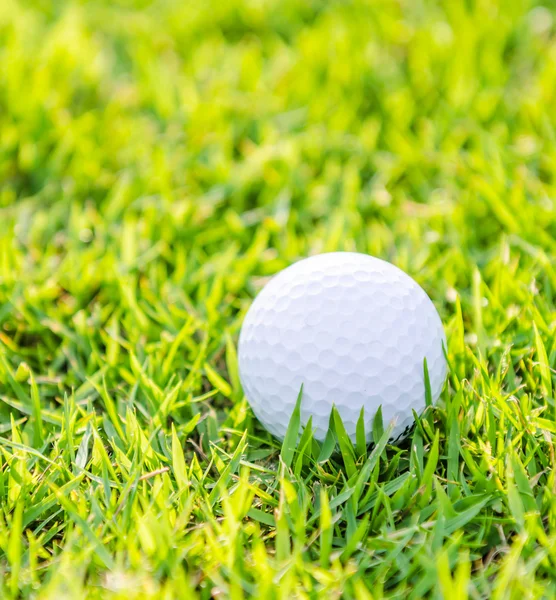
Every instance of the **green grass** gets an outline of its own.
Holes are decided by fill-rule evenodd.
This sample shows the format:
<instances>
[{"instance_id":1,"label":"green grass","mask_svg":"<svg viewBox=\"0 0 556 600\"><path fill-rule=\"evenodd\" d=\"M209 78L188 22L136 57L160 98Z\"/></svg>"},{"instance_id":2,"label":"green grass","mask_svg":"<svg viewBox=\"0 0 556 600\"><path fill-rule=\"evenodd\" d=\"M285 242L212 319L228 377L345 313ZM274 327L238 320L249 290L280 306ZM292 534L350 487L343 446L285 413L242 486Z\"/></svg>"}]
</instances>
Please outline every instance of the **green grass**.
<instances>
[{"instance_id":1,"label":"green grass","mask_svg":"<svg viewBox=\"0 0 556 600\"><path fill-rule=\"evenodd\" d=\"M0 4L0 598L24 598L354 598L534 598L556 596L556 404L554 398L556 351L556 3L483 0L281 1L3 0ZM340 249L366 252L390 260L416 278L435 302L446 328L451 373L439 405L428 408L407 442L390 446L379 422L375 423L376 446L318 443L305 434L296 449L273 440L253 418L239 385L235 346L242 318L265 278L307 254Z\"/></svg>"}]
</instances>

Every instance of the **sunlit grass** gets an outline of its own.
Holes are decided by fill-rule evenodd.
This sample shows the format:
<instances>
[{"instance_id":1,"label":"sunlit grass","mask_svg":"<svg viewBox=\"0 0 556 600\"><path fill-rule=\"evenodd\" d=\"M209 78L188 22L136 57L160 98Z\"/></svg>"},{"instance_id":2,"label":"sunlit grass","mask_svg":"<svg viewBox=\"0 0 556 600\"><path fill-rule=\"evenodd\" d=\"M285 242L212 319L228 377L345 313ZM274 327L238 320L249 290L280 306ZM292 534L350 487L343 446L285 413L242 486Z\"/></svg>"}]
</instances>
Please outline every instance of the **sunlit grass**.
<instances>
[{"instance_id":1,"label":"sunlit grass","mask_svg":"<svg viewBox=\"0 0 556 600\"><path fill-rule=\"evenodd\" d=\"M476 1L281 2L0 1L0 598L352 598L532 598L556 595L555 404L554 400L556 251L556 48L554 3ZM266 278L302 256L329 250L360 250L390 260L413 276L431 295L446 327L450 376L438 407L429 407L406 442L388 445L388 424L375 423L375 448L330 437L322 444L293 431L283 447L260 427L247 406L239 383L235 345L243 315Z\"/></svg>"}]
</instances>

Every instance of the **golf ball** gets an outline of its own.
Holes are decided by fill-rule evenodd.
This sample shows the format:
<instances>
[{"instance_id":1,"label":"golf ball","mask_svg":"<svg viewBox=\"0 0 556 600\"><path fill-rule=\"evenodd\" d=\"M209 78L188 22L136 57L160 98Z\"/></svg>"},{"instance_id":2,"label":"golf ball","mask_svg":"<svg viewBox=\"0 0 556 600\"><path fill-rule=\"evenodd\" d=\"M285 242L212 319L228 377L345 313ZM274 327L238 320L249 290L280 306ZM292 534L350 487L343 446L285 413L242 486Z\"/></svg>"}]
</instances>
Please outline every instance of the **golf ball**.
<instances>
[{"instance_id":1,"label":"golf ball","mask_svg":"<svg viewBox=\"0 0 556 600\"><path fill-rule=\"evenodd\" d=\"M446 374L446 363L443 351L445 340L442 324L434 305L422 288L410 277L392 264L368 255L348 252L337 252L318 255L299 261L275 275L256 297L245 317L239 339L239 374L246 396L255 414L267 430L280 439L284 438L302 383L301 418L304 425L311 416L315 439L322 441L327 433L332 405L336 406L350 438L355 441L356 425L363 407L367 440L371 441L372 422L381 405L384 427L394 421L392 439L400 438L410 429L414 421L412 410L419 414L425 407L424 358L427 363L432 399L436 402L441 392Z\"/></svg>"}]
</instances>

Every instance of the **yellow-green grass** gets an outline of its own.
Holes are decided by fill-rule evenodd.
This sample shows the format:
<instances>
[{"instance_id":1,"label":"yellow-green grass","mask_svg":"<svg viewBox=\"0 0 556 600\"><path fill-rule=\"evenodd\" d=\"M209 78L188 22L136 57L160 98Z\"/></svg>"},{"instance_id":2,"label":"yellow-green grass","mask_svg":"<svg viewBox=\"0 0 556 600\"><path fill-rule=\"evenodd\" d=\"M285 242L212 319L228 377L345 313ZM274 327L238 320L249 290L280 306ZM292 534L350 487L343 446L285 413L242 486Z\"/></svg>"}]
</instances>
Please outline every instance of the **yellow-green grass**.
<instances>
[{"instance_id":1,"label":"yellow-green grass","mask_svg":"<svg viewBox=\"0 0 556 600\"><path fill-rule=\"evenodd\" d=\"M554 401L556 252L556 4L489 0L360 0L98 1L2 0L0 4L0 597L4 599L339 598L532 598L556 595L556 406ZM249 410L238 379L235 345L244 312L266 278L302 256L329 250L359 250L390 260L416 278L434 300L446 327L450 376L438 406L427 410L407 441L393 446L376 422L376 447L350 446L337 423L335 438L320 446L306 433L295 451L294 432L283 448L262 429Z\"/></svg>"}]
</instances>

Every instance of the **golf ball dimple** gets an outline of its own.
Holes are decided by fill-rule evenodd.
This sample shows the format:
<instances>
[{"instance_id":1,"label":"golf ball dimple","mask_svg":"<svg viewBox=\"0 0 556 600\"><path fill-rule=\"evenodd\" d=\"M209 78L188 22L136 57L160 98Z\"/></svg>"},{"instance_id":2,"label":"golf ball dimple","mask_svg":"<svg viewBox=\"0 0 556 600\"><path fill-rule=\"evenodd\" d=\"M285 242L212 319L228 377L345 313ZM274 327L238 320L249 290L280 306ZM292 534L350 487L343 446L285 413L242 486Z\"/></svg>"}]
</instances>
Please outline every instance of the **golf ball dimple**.
<instances>
[{"instance_id":1,"label":"golf ball dimple","mask_svg":"<svg viewBox=\"0 0 556 600\"><path fill-rule=\"evenodd\" d=\"M433 403L439 398L446 375L446 363L443 351L445 336L439 315L426 293L413 279L392 264L365 254L338 252L310 257L288 267L272 278L255 299L244 320L239 341L239 373L245 394L255 414L267 430L280 439L284 438L302 383L303 391L301 407L302 424L306 424L311 416L315 439L323 441L327 433L332 405L336 406L349 436L354 442L357 422L363 407L366 438L371 441L372 422L381 405L384 425L394 422L393 439L401 437L413 424L413 410L419 414L425 407L424 361L426 357Z\"/></svg>"}]
</instances>

